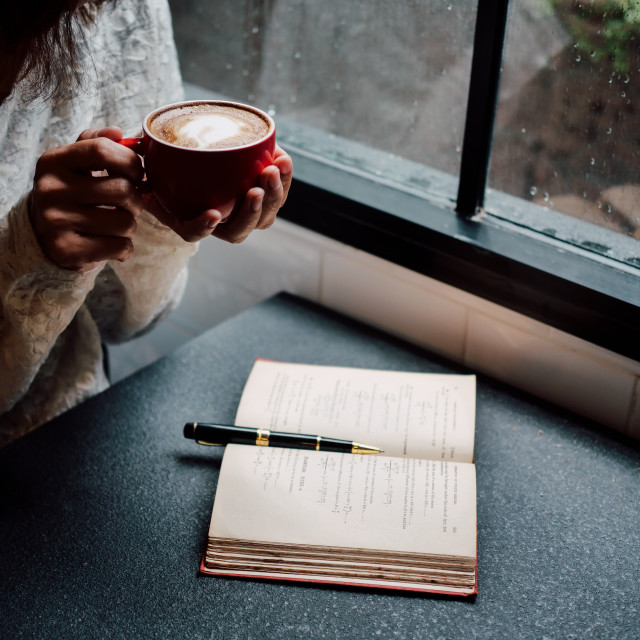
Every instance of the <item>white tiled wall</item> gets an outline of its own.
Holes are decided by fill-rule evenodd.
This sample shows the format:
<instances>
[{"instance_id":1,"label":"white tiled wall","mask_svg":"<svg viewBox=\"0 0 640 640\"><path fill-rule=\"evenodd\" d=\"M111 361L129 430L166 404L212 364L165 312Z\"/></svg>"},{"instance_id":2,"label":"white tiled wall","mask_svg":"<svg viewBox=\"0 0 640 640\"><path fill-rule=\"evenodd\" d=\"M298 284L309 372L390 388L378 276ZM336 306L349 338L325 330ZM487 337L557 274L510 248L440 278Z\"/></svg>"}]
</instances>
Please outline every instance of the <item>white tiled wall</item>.
<instances>
[{"instance_id":1,"label":"white tiled wall","mask_svg":"<svg viewBox=\"0 0 640 640\"><path fill-rule=\"evenodd\" d=\"M111 349L114 378L119 379L172 350L185 341L240 311L282 290L289 291L339 310L532 393L624 433L640 439L640 363L625 358L467 293L298 227L279 219L269 231L255 232L241 245L231 245L212 239L204 240L191 264L190 282L181 305L165 323L137 341Z\"/></svg>"}]
</instances>

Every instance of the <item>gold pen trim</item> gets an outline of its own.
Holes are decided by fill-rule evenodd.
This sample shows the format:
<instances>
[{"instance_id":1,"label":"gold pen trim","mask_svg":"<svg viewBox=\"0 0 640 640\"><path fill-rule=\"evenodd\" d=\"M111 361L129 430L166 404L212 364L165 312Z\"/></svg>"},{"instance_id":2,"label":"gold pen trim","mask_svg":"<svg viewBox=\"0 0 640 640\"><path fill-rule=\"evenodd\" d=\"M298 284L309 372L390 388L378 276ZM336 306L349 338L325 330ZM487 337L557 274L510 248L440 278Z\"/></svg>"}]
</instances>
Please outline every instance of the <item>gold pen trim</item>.
<instances>
[{"instance_id":1,"label":"gold pen trim","mask_svg":"<svg viewBox=\"0 0 640 640\"><path fill-rule=\"evenodd\" d=\"M256 446L269 446L270 431L266 429L257 429L256 438Z\"/></svg>"},{"instance_id":2,"label":"gold pen trim","mask_svg":"<svg viewBox=\"0 0 640 640\"><path fill-rule=\"evenodd\" d=\"M316 436L316 450L319 451L320 449L321 440L321 436L317 435L319 436Z\"/></svg>"},{"instance_id":3,"label":"gold pen trim","mask_svg":"<svg viewBox=\"0 0 640 640\"><path fill-rule=\"evenodd\" d=\"M351 452L353 454L378 454L384 452L381 449L360 443L356 442L353 442Z\"/></svg>"}]
</instances>

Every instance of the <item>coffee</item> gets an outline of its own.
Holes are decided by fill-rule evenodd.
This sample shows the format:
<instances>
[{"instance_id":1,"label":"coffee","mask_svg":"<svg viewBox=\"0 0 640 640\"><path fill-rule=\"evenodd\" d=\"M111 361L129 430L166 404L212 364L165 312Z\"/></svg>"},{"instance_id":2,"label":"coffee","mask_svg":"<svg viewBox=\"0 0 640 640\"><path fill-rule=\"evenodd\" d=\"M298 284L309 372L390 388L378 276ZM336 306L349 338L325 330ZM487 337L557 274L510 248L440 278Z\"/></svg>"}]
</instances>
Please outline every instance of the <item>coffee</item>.
<instances>
[{"instance_id":1,"label":"coffee","mask_svg":"<svg viewBox=\"0 0 640 640\"><path fill-rule=\"evenodd\" d=\"M270 132L270 123L257 112L239 106L209 102L193 102L186 104L173 106L157 113L150 118L147 125L151 134L164 141L177 146L192 149L224 149L246 145L261 140Z\"/></svg>"}]
</instances>

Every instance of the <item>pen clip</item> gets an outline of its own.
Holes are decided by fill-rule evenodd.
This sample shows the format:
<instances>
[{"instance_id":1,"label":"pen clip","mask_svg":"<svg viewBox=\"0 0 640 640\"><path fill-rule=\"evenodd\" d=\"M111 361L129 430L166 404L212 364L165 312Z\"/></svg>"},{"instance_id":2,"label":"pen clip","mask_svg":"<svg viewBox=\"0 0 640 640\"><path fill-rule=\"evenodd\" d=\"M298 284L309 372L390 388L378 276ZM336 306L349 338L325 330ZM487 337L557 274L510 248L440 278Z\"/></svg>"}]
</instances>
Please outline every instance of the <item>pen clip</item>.
<instances>
[{"instance_id":1,"label":"pen clip","mask_svg":"<svg viewBox=\"0 0 640 640\"><path fill-rule=\"evenodd\" d=\"M208 442L200 440L196 440L196 443L203 445L212 446L226 446L222 443L218 443Z\"/></svg>"}]
</instances>

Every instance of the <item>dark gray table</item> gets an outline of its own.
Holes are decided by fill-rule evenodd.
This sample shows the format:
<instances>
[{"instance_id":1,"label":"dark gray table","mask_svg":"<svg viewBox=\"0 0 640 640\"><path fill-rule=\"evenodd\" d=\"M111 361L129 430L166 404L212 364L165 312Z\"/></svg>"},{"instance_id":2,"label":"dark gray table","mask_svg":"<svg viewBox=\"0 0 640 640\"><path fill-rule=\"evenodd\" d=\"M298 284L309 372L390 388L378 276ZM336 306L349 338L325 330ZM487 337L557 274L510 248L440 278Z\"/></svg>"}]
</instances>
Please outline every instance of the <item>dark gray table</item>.
<instances>
[{"instance_id":1,"label":"dark gray table","mask_svg":"<svg viewBox=\"0 0 640 640\"><path fill-rule=\"evenodd\" d=\"M543 639L640 638L640 497L640 458L637 446L479 375L476 452L478 486L479 596L471 600L356 589L199 576L197 571L207 531L221 457L219 450L201 447L181 436L184 421L203 419L231 421L254 357L316 363L431 372L461 372L461 368L398 340L293 297L283 294L235 317L0 452L0 638L205 638L476 638Z\"/></svg>"}]
</instances>

